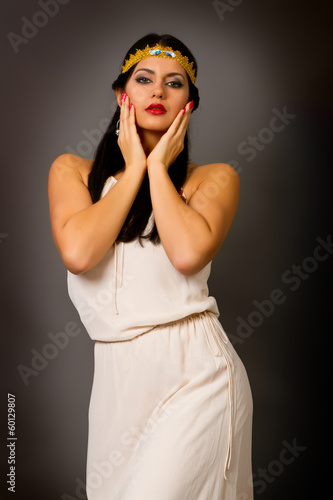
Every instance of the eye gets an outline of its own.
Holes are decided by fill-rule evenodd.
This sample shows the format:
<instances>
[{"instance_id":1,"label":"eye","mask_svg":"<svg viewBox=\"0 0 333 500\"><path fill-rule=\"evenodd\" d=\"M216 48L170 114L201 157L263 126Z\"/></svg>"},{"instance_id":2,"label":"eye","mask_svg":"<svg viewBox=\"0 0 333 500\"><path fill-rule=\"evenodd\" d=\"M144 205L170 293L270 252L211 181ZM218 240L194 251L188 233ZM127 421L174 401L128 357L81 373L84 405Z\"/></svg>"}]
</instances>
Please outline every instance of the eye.
<instances>
[{"instance_id":1,"label":"eye","mask_svg":"<svg viewBox=\"0 0 333 500\"><path fill-rule=\"evenodd\" d=\"M175 80L175 81L168 82L167 85L175 88L179 88L183 86L183 84L179 81Z\"/></svg>"},{"instance_id":2,"label":"eye","mask_svg":"<svg viewBox=\"0 0 333 500\"><path fill-rule=\"evenodd\" d=\"M149 81L151 80L146 77L143 76L141 77L136 78L136 82L145 84L149 82L151 82Z\"/></svg>"}]
</instances>

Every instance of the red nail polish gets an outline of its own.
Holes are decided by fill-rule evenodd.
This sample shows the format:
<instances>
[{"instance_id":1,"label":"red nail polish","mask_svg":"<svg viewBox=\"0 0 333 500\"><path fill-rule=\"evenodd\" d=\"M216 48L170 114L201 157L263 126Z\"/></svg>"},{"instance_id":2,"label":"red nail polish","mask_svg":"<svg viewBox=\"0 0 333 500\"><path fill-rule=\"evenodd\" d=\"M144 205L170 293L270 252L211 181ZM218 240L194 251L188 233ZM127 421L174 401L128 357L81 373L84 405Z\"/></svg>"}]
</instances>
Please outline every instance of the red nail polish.
<instances>
[{"instance_id":1,"label":"red nail polish","mask_svg":"<svg viewBox=\"0 0 333 500\"><path fill-rule=\"evenodd\" d=\"M132 102L129 107L130 111L133 105Z\"/></svg>"},{"instance_id":2,"label":"red nail polish","mask_svg":"<svg viewBox=\"0 0 333 500\"><path fill-rule=\"evenodd\" d=\"M191 109L192 108L194 104L193 105L193 100L192 100L189 105L189 109Z\"/></svg>"},{"instance_id":3,"label":"red nail polish","mask_svg":"<svg viewBox=\"0 0 333 500\"><path fill-rule=\"evenodd\" d=\"M186 109L186 107L185 109L184 107L182 115L183 114L184 116Z\"/></svg>"}]
</instances>

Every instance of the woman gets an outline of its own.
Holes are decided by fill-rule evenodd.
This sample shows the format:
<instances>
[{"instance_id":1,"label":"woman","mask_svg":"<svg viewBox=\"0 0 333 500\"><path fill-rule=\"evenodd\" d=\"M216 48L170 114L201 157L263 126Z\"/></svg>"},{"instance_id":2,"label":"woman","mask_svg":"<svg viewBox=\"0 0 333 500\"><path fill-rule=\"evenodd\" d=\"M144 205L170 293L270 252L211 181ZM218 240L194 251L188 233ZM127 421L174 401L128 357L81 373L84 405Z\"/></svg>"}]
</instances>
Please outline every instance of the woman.
<instances>
[{"instance_id":1,"label":"woman","mask_svg":"<svg viewBox=\"0 0 333 500\"><path fill-rule=\"evenodd\" d=\"M51 166L49 178L50 215L55 243L68 270L69 293L91 338L95 341L95 371L89 410L89 429L86 488L89 500L252 500L251 451L252 399L246 372L217 318L219 313L215 299L208 295L207 281L211 264L229 230L237 208L239 188L238 176L229 165L221 163L199 166L188 162L187 128L191 112L197 108L199 101L198 91L194 84L197 71L196 61L186 45L170 35L149 34L134 44L124 58L121 74L113 84L119 105L97 150L94 161L71 155L60 155Z\"/></svg>"}]
</instances>

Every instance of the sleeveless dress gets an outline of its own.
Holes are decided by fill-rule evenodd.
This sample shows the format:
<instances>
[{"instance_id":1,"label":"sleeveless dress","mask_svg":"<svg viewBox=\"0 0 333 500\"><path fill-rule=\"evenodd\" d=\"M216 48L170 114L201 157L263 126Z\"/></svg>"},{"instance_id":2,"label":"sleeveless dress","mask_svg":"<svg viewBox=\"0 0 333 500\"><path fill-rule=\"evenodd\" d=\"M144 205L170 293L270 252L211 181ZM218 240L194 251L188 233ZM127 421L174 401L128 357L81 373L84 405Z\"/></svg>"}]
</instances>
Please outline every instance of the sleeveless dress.
<instances>
[{"instance_id":1,"label":"sleeveless dress","mask_svg":"<svg viewBox=\"0 0 333 500\"><path fill-rule=\"evenodd\" d=\"M194 276L184 276L173 267L161 244L155 245L148 240L143 240L143 247L137 240L127 243L115 242L97 266L80 276L68 272L68 288L69 294L89 335L94 341L94 376L89 408L89 425L86 482L88 500L253 500L251 462L252 412L252 395L245 368L230 342L219 320L219 311L214 297L209 296L207 282L210 273L211 263ZM101 197L105 196L118 180L111 176L106 180ZM152 212L146 228L147 233L155 220ZM186 203L185 192L179 192Z\"/></svg>"}]
</instances>

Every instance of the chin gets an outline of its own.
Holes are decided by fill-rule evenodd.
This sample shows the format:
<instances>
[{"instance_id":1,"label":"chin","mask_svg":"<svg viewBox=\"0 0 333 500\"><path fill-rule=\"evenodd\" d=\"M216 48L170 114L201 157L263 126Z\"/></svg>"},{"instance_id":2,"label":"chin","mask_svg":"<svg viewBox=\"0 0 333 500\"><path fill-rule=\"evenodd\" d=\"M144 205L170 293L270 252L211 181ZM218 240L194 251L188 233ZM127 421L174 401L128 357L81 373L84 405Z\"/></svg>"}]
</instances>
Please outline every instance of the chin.
<instances>
[{"instance_id":1,"label":"chin","mask_svg":"<svg viewBox=\"0 0 333 500\"><path fill-rule=\"evenodd\" d=\"M165 116L155 116L153 117L146 117L143 119L137 119L137 125L140 129L144 130L164 133L170 126L173 120L169 121L171 120Z\"/></svg>"}]
</instances>

